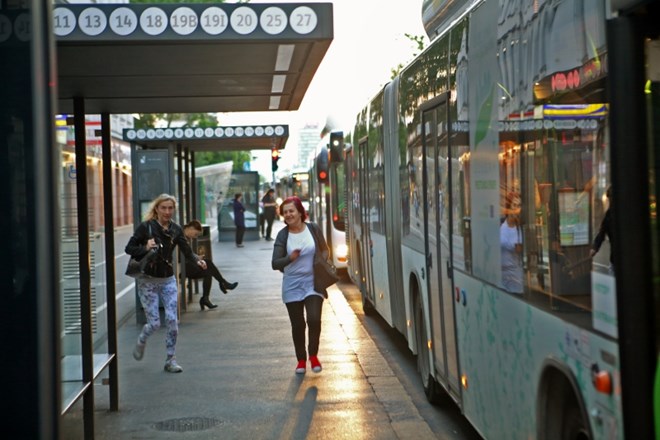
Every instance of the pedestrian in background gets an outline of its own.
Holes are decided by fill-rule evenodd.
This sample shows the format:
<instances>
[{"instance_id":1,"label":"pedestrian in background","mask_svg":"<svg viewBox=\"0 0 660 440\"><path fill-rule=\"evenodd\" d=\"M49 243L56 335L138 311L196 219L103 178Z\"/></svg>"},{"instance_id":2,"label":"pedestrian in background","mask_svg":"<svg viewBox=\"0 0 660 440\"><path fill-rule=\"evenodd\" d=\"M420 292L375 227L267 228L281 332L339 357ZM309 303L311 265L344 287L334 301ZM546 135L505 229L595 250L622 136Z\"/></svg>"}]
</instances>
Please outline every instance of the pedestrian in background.
<instances>
[{"instance_id":1,"label":"pedestrian in background","mask_svg":"<svg viewBox=\"0 0 660 440\"><path fill-rule=\"evenodd\" d=\"M224 279L218 268L211 259L202 256L201 259L206 263L206 268L202 268L193 261L186 260L186 277L192 279L203 279L203 293L199 303L202 311L207 306L210 310L218 307L210 301L210 293L212 282L214 278L218 281L220 289L225 295L230 290L237 288L238 282L231 283ZM203 231L201 221L194 219L182 227L184 234L188 240L195 240Z\"/></svg>"},{"instance_id":2,"label":"pedestrian in background","mask_svg":"<svg viewBox=\"0 0 660 440\"><path fill-rule=\"evenodd\" d=\"M319 227L313 223L306 223L307 214L299 198L294 196L285 199L280 208L280 213L283 217L286 225L277 235L274 245L272 260L272 269L283 271L282 298L289 314L295 351L298 362L295 371L298 375L305 373L308 353L312 370L317 373L323 371L318 356L318 352L321 329L321 315L323 302L328 292L317 292L314 288L314 280L313 263L316 252L321 252L327 259L328 249ZM305 346L306 338L306 327L309 327L309 336L308 351Z\"/></svg>"},{"instance_id":3,"label":"pedestrian in background","mask_svg":"<svg viewBox=\"0 0 660 440\"><path fill-rule=\"evenodd\" d=\"M186 258L202 269L206 269L206 263L193 253L181 227L172 220L176 207L176 200L173 195L162 194L152 201L144 217L144 221L136 229L125 249L126 253L138 259L147 258L148 252L153 252L153 264L144 277L138 278L138 294L148 322L142 328L133 352L134 359L140 361L143 357L147 340L160 327L159 298L165 308L165 318L167 323L165 371L176 373L183 372L182 368L176 361L175 352L178 333L178 291L172 263L174 249L178 245Z\"/></svg>"},{"instance_id":4,"label":"pedestrian in background","mask_svg":"<svg viewBox=\"0 0 660 440\"><path fill-rule=\"evenodd\" d=\"M245 231L245 209L242 203L242 193L236 193L233 201L234 223L236 227L236 232L235 241L237 247L244 247L244 245L242 244Z\"/></svg>"},{"instance_id":5,"label":"pedestrian in background","mask_svg":"<svg viewBox=\"0 0 660 440\"><path fill-rule=\"evenodd\" d=\"M276 210L277 204L274 195L274 191L271 187L266 193L263 197L261 201L263 205L263 213L266 224L266 230L265 237L266 241L272 241L272 230L273 224L276 214Z\"/></svg>"}]
</instances>

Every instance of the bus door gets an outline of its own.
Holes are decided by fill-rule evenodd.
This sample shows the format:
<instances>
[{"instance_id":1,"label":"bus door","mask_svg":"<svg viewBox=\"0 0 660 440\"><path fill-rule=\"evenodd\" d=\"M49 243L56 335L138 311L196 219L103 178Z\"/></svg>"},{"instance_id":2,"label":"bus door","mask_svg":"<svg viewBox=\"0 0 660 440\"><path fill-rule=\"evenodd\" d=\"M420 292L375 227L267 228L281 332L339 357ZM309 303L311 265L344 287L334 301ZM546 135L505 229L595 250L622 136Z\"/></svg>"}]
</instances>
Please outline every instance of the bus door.
<instances>
[{"instance_id":1,"label":"bus door","mask_svg":"<svg viewBox=\"0 0 660 440\"><path fill-rule=\"evenodd\" d=\"M368 139L366 138L360 141L358 151L359 156L358 159L359 163L360 189L359 191L362 196L361 203L361 233L360 242L360 251L362 255L361 261L363 262L362 271L360 275L363 294L366 295L372 304L376 304L372 280L372 251L370 233L370 212L369 189L369 182Z\"/></svg>"},{"instance_id":2,"label":"bus door","mask_svg":"<svg viewBox=\"0 0 660 440\"><path fill-rule=\"evenodd\" d=\"M430 102L423 110L422 120L423 130L425 167L427 175L426 184L427 223L425 228L427 247L427 265L429 300L434 364L438 379L445 385L448 392L455 397L459 396L458 365L454 316L454 310L451 256L452 243L451 188L451 172L449 152L449 132L448 95L443 95Z\"/></svg>"}]
</instances>

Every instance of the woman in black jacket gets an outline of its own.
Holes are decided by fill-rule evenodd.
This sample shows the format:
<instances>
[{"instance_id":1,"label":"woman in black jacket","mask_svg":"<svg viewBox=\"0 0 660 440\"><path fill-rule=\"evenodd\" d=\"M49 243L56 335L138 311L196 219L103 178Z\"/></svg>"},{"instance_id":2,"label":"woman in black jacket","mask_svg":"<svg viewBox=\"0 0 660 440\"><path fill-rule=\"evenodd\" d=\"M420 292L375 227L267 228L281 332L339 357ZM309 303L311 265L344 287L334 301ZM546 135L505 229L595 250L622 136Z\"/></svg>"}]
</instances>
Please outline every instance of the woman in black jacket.
<instances>
[{"instance_id":1,"label":"woman in black jacket","mask_svg":"<svg viewBox=\"0 0 660 440\"><path fill-rule=\"evenodd\" d=\"M175 350L178 333L178 291L172 263L174 248L178 245L186 258L202 268L206 269L206 263L195 255L191 249L181 227L171 220L176 210L176 197L166 194L160 194L151 204L144 218L144 222L139 225L125 248L126 253L137 259L149 258L150 262L147 266L144 277L138 279L138 292L147 320L138 338L133 354L136 360L142 360L147 338L160 328L159 305L159 297L164 307L167 324L166 347L166 361L164 369L175 374L184 370L176 363Z\"/></svg>"}]
</instances>

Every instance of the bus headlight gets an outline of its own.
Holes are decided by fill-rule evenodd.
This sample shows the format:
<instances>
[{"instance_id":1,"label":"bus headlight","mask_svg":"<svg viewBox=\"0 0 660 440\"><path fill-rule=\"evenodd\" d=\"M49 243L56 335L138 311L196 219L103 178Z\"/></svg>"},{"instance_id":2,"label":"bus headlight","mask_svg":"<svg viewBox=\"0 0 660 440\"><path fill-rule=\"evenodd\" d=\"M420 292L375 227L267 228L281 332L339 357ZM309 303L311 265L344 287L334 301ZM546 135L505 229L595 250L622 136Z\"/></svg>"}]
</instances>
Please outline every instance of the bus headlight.
<instances>
[{"instance_id":1,"label":"bus headlight","mask_svg":"<svg viewBox=\"0 0 660 440\"><path fill-rule=\"evenodd\" d=\"M335 257L336 255L338 261L345 262L347 258L348 250L348 246L345 244L340 244L335 247Z\"/></svg>"}]
</instances>

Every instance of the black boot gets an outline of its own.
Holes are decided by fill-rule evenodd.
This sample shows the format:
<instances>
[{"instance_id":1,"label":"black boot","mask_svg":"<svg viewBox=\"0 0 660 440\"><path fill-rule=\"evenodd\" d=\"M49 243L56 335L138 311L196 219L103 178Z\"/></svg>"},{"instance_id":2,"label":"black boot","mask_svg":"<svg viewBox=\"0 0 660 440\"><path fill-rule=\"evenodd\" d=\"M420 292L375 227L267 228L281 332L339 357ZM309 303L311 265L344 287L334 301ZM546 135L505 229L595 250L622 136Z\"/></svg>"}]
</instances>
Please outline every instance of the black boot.
<instances>
[{"instance_id":1,"label":"black boot","mask_svg":"<svg viewBox=\"0 0 660 440\"><path fill-rule=\"evenodd\" d=\"M225 293L226 295L227 291L227 290L231 290L235 289L238 285L238 282L230 283L225 280L224 280L220 282L220 287L224 294Z\"/></svg>"},{"instance_id":2,"label":"black boot","mask_svg":"<svg viewBox=\"0 0 660 440\"><path fill-rule=\"evenodd\" d=\"M218 306L210 302L208 296L202 296L199 303L202 311L203 311L205 307L209 307L207 308L212 309L219 307Z\"/></svg>"}]
</instances>

